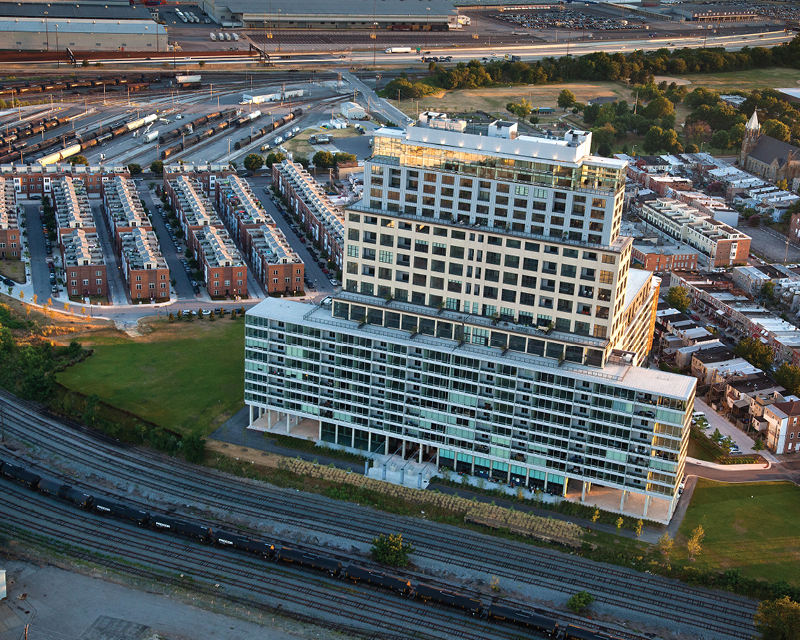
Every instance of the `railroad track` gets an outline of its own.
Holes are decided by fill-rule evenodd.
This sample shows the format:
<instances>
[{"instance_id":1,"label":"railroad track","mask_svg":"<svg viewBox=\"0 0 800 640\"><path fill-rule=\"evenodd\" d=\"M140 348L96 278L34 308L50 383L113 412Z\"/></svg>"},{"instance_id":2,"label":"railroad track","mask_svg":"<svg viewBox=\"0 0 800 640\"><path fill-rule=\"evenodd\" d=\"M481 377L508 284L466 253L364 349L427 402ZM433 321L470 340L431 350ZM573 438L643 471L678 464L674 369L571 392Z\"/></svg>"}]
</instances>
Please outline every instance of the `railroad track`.
<instances>
[{"instance_id":1,"label":"railroad track","mask_svg":"<svg viewBox=\"0 0 800 640\"><path fill-rule=\"evenodd\" d=\"M262 596L273 609L283 602L296 611L317 611L333 617L345 618L360 625L352 630L359 635L366 631L370 636L378 629L386 638L385 629L405 634L391 636L399 639L411 637L422 629L427 638L475 640L504 640L511 627L477 619L419 601L402 598L320 574L314 574L287 566L161 534L85 512L28 490L17 484L4 482L0 487L5 523L102 556L91 555L91 561L103 563L103 556L119 557L177 575L189 573L192 579L220 586L227 592L243 591Z\"/></svg>"},{"instance_id":2,"label":"railroad track","mask_svg":"<svg viewBox=\"0 0 800 640\"><path fill-rule=\"evenodd\" d=\"M24 429L5 427L37 447L59 451L62 456L110 479L117 479L187 504L202 500L221 512L233 509L242 516L259 521L268 513L271 520L284 526L346 538L367 546L373 537L388 530L402 534L418 548L417 556L474 571L480 576L497 575L512 582L541 585L566 594L585 588L594 594L598 601L621 608L668 618L691 628L704 630L732 638L750 638L753 633L752 615L755 609L754 603L747 599L693 587L652 575L643 583L642 574L548 550L504 541L422 520L411 520L383 514L377 524L372 514L352 507L345 522L341 515L341 507L324 498L303 493L304 515L298 515L298 495L260 486L258 491L249 491L245 482L210 473L198 479L194 467L144 451L119 450L118 443L109 444L107 438L93 439L87 434L78 438L61 423L34 407L48 424L40 425L29 413L11 405L6 410L7 422L16 418L26 425Z\"/></svg>"}]
</instances>

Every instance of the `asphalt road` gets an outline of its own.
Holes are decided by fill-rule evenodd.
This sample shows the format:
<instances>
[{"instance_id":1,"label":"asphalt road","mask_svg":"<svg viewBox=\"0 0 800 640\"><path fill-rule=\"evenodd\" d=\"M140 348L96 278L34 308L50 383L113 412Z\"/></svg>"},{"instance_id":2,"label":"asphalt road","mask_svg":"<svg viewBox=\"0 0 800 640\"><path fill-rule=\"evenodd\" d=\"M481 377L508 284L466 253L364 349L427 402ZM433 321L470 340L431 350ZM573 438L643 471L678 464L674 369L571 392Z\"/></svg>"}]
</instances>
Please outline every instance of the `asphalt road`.
<instances>
[{"instance_id":1,"label":"asphalt road","mask_svg":"<svg viewBox=\"0 0 800 640\"><path fill-rule=\"evenodd\" d=\"M790 242L787 254L787 237L768 227L759 227L753 228L748 226L743 219L737 229L751 237L751 250L759 255L764 257L771 262L782 262L796 263L800 262L800 246Z\"/></svg>"},{"instance_id":2,"label":"asphalt road","mask_svg":"<svg viewBox=\"0 0 800 640\"><path fill-rule=\"evenodd\" d=\"M39 301L44 302L52 295L52 286L49 279L49 271L47 263L46 246L44 233L38 210L41 201L26 201L22 201L25 211L28 248L31 258L31 276L35 293ZM55 242L52 248L56 251L56 246Z\"/></svg>"},{"instance_id":3,"label":"asphalt road","mask_svg":"<svg viewBox=\"0 0 800 640\"><path fill-rule=\"evenodd\" d=\"M130 304L130 293L121 269L120 263L117 259L114 242L105 219L102 200L96 199L90 199L90 205L91 209L102 248L106 269L109 296L112 304Z\"/></svg>"}]
</instances>

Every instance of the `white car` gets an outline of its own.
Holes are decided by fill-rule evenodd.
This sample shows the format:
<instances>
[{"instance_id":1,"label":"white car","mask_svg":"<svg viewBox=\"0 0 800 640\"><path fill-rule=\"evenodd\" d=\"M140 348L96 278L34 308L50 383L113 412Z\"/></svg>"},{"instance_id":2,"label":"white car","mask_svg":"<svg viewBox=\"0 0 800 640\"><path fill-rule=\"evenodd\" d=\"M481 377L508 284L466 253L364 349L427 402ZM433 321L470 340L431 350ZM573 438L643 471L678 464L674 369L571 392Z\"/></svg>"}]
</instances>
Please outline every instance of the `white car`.
<instances>
[{"instance_id":1,"label":"white car","mask_svg":"<svg viewBox=\"0 0 800 640\"><path fill-rule=\"evenodd\" d=\"M330 280L331 284L335 287L339 286L339 281L335 278L330 278Z\"/></svg>"}]
</instances>

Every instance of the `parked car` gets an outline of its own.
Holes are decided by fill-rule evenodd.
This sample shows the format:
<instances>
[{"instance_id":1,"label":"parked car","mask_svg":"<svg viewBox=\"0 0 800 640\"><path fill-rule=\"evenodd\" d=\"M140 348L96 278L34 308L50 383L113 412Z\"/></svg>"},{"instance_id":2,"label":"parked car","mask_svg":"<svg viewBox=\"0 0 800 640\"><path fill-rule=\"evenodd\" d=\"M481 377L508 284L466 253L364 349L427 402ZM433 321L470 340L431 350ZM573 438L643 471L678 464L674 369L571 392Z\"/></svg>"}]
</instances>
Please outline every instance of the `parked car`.
<instances>
[{"instance_id":1,"label":"parked car","mask_svg":"<svg viewBox=\"0 0 800 640\"><path fill-rule=\"evenodd\" d=\"M325 275L327 275L329 274L329 270L325 267L324 268L323 266L322 271Z\"/></svg>"},{"instance_id":2,"label":"parked car","mask_svg":"<svg viewBox=\"0 0 800 640\"><path fill-rule=\"evenodd\" d=\"M330 278L330 280L331 284L335 287L339 286L339 281L335 278Z\"/></svg>"}]
</instances>

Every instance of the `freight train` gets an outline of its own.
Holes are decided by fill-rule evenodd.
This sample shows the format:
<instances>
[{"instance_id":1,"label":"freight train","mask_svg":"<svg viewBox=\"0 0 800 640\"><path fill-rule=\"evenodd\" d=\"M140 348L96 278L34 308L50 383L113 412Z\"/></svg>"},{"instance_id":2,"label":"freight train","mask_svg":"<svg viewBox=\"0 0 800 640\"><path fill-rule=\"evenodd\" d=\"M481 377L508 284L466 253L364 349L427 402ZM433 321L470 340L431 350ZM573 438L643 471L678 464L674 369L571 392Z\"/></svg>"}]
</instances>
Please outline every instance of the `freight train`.
<instances>
[{"instance_id":1,"label":"freight train","mask_svg":"<svg viewBox=\"0 0 800 640\"><path fill-rule=\"evenodd\" d=\"M246 136L233 145L236 150L245 147L253 141L261 137L268 135L301 116L304 110L298 108L281 118L260 129L250 136ZM264 145L260 148L262 152L269 149L269 145Z\"/></svg>"},{"instance_id":2,"label":"freight train","mask_svg":"<svg viewBox=\"0 0 800 640\"><path fill-rule=\"evenodd\" d=\"M254 539L242 534L214 528L204 524L142 510L108 498L86 493L69 485L45 478L26 468L0 459L0 476L23 484L32 489L101 515L128 521L161 532L173 534L224 547L228 547L264 558L321 572L353 582L376 586L399 595L462 610L495 621L502 621L527 628L547 637L569 640L623 640L619 637L596 632L569 624L563 625L554 619L531 612L517 610L499 603L484 604L481 600L422 583L414 583L408 579L367 569L354 564L343 565L339 560Z\"/></svg>"},{"instance_id":3,"label":"freight train","mask_svg":"<svg viewBox=\"0 0 800 640\"><path fill-rule=\"evenodd\" d=\"M141 75L130 78L126 76L114 78L102 78L84 79L67 82L37 82L15 83L0 85L0 98L7 99L14 97L24 97L33 94L60 91L69 91L107 87L129 86L131 91L149 87L150 83L161 83L162 75L147 76ZM168 74L169 78L173 74Z\"/></svg>"},{"instance_id":4,"label":"freight train","mask_svg":"<svg viewBox=\"0 0 800 640\"><path fill-rule=\"evenodd\" d=\"M11 151L4 154L0 145L0 163L13 162L26 156L30 157L38 152L47 150L60 144L64 145L63 149L49 154L37 160L39 164L46 165L61 161L92 147L135 130L153 122L157 119L157 115L149 115L142 118L138 118L122 125L106 126L101 127L96 130L79 136L73 131L61 136L56 136L29 146L15 148L13 144L9 146ZM32 128L33 134L65 124L72 118L67 117L50 119L46 125L37 125Z\"/></svg>"}]
</instances>

